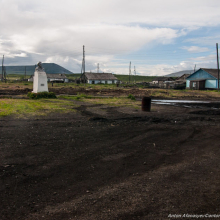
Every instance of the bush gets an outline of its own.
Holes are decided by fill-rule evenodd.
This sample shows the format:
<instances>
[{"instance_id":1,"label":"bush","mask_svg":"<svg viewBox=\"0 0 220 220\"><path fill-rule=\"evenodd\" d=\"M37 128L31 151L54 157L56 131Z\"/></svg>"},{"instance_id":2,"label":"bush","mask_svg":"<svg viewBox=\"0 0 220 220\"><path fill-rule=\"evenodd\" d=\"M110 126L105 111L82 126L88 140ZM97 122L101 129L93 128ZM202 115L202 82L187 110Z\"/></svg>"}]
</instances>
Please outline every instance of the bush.
<instances>
[{"instance_id":1,"label":"bush","mask_svg":"<svg viewBox=\"0 0 220 220\"><path fill-rule=\"evenodd\" d=\"M132 100L136 100L135 97L131 94L129 94L127 98L131 99Z\"/></svg>"},{"instance_id":2,"label":"bush","mask_svg":"<svg viewBox=\"0 0 220 220\"><path fill-rule=\"evenodd\" d=\"M32 99L48 98L57 98L54 92L43 92L35 93L29 92L27 96Z\"/></svg>"}]
</instances>

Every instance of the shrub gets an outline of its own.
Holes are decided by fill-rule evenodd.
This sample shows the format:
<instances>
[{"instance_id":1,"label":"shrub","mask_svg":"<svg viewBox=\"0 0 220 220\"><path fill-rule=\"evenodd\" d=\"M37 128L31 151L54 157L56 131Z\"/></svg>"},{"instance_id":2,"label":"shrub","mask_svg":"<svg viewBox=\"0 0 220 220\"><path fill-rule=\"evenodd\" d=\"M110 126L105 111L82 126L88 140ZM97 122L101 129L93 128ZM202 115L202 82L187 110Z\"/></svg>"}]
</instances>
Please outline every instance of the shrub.
<instances>
[{"instance_id":1,"label":"shrub","mask_svg":"<svg viewBox=\"0 0 220 220\"><path fill-rule=\"evenodd\" d=\"M32 99L48 98L57 98L54 92L43 92L35 93L29 92L27 96Z\"/></svg>"},{"instance_id":2,"label":"shrub","mask_svg":"<svg viewBox=\"0 0 220 220\"><path fill-rule=\"evenodd\" d=\"M131 94L129 94L127 98L131 99L132 100L136 100L135 97Z\"/></svg>"}]
</instances>

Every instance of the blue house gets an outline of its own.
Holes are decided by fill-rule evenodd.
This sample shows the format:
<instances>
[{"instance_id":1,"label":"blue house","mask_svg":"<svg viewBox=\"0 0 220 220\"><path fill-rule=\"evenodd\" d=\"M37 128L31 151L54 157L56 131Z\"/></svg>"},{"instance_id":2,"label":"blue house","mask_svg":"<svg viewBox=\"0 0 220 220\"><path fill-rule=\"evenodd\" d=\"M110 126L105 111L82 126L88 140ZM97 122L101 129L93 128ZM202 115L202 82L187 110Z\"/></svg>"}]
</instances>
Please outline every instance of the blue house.
<instances>
[{"instance_id":1,"label":"blue house","mask_svg":"<svg viewBox=\"0 0 220 220\"><path fill-rule=\"evenodd\" d=\"M205 89L217 89L218 87L218 69L209 69L201 68L186 78L186 89L196 89L200 90Z\"/></svg>"}]
</instances>

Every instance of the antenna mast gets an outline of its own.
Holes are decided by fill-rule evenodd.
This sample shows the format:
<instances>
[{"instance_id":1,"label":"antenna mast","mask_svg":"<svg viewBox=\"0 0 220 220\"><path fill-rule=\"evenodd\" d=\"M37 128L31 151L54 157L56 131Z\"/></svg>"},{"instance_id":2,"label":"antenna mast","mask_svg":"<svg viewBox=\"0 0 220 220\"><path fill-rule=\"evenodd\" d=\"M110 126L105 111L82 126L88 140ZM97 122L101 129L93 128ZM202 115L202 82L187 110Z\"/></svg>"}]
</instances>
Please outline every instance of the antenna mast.
<instances>
[{"instance_id":1,"label":"antenna mast","mask_svg":"<svg viewBox=\"0 0 220 220\"><path fill-rule=\"evenodd\" d=\"M218 50L218 43L216 43L217 57L217 63L218 77L218 92L219 90L219 63Z\"/></svg>"},{"instance_id":2,"label":"antenna mast","mask_svg":"<svg viewBox=\"0 0 220 220\"><path fill-rule=\"evenodd\" d=\"M85 73L85 46L83 44L83 73Z\"/></svg>"},{"instance_id":3,"label":"antenna mast","mask_svg":"<svg viewBox=\"0 0 220 220\"><path fill-rule=\"evenodd\" d=\"M134 65L134 70L135 80L134 80L136 84L136 70Z\"/></svg>"},{"instance_id":4,"label":"antenna mast","mask_svg":"<svg viewBox=\"0 0 220 220\"><path fill-rule=\"evenodd\" d=\"M97 73L99 73L99 62L97 65Z\"/></svg>"},{"instance_id":5,"label":"antenna mast","mask_svg":"<svg viewBox=\"0 0 220 220\"><path fill-rule=\"evenodd\" d=\"M25 80L26 78L26 65L25 67Z\"/></svg>"},{"instance_id":6,"label":"antenna mast","mask_svg":"<svg viewBox=\"0 0 220 220\"><path fill-rule=\"evenodd\" d=\"M4 76L3 78L4 72L4 56L3 54L2 65L2 81L4 80Z\"/></svg>"},{"instance_id":7,"label":"antenna mast","mask_svg":"<svg viewBox=\"0 0 220 220\"><path fill-rule=\"evenodd\" d=\"M129 82L130 84L131 71L131 62L130 60L129 71Z\"/></svg>"}]
</instances>

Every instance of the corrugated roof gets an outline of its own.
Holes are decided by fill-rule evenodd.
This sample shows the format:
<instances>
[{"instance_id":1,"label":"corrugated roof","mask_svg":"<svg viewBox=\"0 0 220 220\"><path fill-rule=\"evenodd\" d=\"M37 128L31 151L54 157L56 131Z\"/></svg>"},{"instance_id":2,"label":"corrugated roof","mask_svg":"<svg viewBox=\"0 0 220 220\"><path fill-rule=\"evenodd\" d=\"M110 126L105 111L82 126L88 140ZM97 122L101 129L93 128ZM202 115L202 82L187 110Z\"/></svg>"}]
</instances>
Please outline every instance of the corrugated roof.
<instances>
[{"instance_id":1,"label":"corrugated roof","mask_svg":"<svg viewBox=\"0 0 220 220\"><path fill-rule=\"evenodd\" d=\"M158 77L155 79L152 80L154 81L173 81L173 78L171 77Z\"/></svg>"},{"instance_id":2,"label":"corrugated roof","mask_svg":"<svg viewBox=\"0 0 220 220\"><path fill-rule=\"evenodd\" d=\"M111 73L87 73L86 71L85 75L87 79L92 80L117 80L117 78Z\"/></svg>"},{"instance_id":3,"label":"corrugated roof","mask_svg":"<svg viewBox=\"0 0 220 220\"><path fill-rule=\"evenodd\" d=\"M185 79L191 75L192 74L183 74L183 75L179 77L174 81L182 81L187 80Z\"/></svg>"},{"instance_id":4,"label":"corrugated roof","mask_svg":"<svg viewBox=\"0 0 220 220\"><path fill-rule=\"evenodd\" d=\"M218 78L218 69L212 69L200 68L205 71L216 78Z\"/></svg>"}]
</instances>

